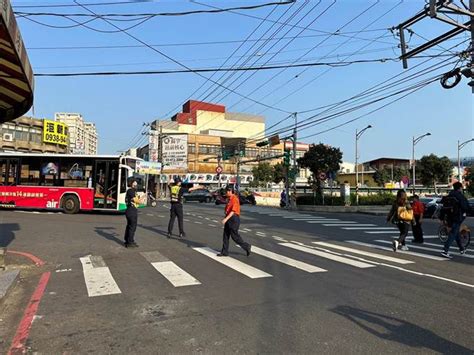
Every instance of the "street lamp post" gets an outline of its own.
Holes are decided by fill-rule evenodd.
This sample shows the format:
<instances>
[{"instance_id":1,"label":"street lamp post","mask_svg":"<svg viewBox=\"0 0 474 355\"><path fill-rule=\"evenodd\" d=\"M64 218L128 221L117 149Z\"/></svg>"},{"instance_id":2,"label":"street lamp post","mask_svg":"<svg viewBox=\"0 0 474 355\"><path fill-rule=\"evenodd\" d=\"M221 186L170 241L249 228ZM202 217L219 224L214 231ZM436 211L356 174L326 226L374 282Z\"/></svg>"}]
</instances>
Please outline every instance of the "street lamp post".
<instances>
[{"instance_id":1,"label":"street lamp post","mask_svg":"<svg viewBox=\"0 0 474 355\"><path fill-rule=\"evenodd\" d=\"M355 143L355 159L356 179L356 205L360 204L359 203L359 188L358 169L358 141L364 132L373 127L370 124L359 132L356 128Z\"/></svg>"},{"instance_id":2,"label":"street lamp post","mask_svg":"<svg viewBox=\"0 0 474 355\"><path fill-rule=\"evenodd\" d=\"M460 150L469 143L473 141L474 141L474 138L471 138L471 139L461 143L460 142L458 139L457 149L458 167L458 181L462 183L461 169L460 156Z\"/></svg>"},{"instance_id":3,"label":"street lamp post","mask_svg":"<svg viewBox=\"0 0 474 355\"><path fill-rule=\"evenodd\" d=\"M424 137L432 135L429 132L416 138L413 135L412 148L412 173L413 177L412 186L412 193L415 194L416 174L416 170L415 165L416 167L415 154L415 148L416 144L424 138Z\"/></svg>"}]
</instances>

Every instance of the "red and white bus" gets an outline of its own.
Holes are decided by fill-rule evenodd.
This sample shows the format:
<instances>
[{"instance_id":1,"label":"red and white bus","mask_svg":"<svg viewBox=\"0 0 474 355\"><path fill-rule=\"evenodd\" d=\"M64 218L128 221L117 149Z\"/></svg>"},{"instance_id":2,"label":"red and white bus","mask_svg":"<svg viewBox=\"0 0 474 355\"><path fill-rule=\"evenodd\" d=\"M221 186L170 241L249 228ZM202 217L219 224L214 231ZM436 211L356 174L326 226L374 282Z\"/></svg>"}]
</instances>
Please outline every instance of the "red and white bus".
<instances>
[{"instance_id":1,"label":"red and white bus","mask_svg":"<svg viewBox=\"0 0 474 355\"><path fill-rule=\"evenodd\" d=\"M136 167L136 162L142 160L136 157L124 156L100 155L96 156L86 155L51 154L5 153L0 153L0 207L30 209L61 209L70 214L79 212L81 210L113 210L120 211L126 209L125 200L125 194L128 187L128 180L132 178L138 179L139 187L139 195L145 195L144 176L137 174Z\"/></svg>"}]
</instances>

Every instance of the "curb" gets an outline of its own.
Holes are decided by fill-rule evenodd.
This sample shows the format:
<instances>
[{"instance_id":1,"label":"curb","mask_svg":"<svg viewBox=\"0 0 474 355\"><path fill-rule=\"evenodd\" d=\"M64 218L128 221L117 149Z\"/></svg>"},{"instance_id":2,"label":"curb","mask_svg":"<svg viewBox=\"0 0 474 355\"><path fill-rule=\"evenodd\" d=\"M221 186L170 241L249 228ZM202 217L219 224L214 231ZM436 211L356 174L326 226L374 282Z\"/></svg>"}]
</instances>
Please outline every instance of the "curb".
<instances>
[{"instance_id":1,"label":"curb","mask_svg":"<svg viewBox=\"0 0 474 355\"><path fill-rule=\"evenodd\" d=\"M16 282L19 277L20 271L18 270L13 270L11 271L1 271L0 274L0 305L2 305L3 301L8 295L14 287L16 284Z\"/></svg>"}]
</instances>

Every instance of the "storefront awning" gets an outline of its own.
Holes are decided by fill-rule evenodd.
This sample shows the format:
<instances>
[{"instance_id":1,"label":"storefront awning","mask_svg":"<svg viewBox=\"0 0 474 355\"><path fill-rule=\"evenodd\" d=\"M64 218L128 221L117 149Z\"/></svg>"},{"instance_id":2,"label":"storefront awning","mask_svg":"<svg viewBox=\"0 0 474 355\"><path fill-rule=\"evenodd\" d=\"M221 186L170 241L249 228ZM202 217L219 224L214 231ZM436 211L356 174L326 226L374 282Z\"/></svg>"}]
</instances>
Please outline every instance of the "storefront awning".
<instances>
[{"instance_id":1,"label":"storefront awning","mask_svg":"<svg viewBox=\"0 0 474 355\"><path fill-rule=\"evenodd\" d=\"M18 26L9 0L0 0L0 122L10 121L25 114L31 107L33 103L34 76Z\"/></svg>"}]
</instances>

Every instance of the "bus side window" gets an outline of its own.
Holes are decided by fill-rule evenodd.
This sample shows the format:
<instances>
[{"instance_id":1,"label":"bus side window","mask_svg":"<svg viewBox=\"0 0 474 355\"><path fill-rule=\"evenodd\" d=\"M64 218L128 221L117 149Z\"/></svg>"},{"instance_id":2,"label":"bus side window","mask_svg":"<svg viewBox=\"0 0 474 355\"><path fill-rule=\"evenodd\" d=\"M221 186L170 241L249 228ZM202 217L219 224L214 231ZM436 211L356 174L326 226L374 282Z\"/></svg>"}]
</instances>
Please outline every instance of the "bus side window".
<instances>
[{"instance_id":1,"label":"bus side window","mask_svg":"<svg viewBox=\"0 0 474 355\"><path fill-rule=\"evenodd\" d=\"M121 168L120 186L120 193L125 193L127 190L127 183L128 179L127 178L128 170L125 168Z\"/></svg>"},{"instance_id":2,"label":"bus side window","mask_svg":"<svg viewBox=\"0 0 474 355\"><path fill-rule=\"evenodd\" d=\"M4 159L0 159L0 186L2 186L6 184L6 160Z\"/></svg>"}]
</instances>

